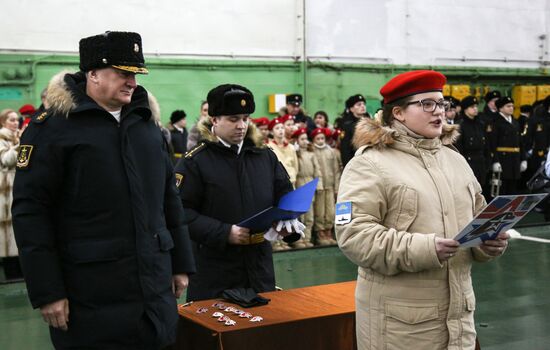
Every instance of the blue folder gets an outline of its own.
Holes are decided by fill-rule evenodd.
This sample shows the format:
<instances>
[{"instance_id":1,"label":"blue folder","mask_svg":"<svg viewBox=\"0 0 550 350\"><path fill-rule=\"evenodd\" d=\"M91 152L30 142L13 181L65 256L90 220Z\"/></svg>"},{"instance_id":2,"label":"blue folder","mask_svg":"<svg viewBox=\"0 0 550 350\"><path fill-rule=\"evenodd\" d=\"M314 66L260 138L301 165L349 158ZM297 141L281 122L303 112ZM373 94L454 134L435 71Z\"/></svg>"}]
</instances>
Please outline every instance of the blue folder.
<instances>
[{"instance_id":1,"label":"blue folder","mask_svg":"<svg viewBox=\"0 0 550 350\"><path fill-rule=\"evenodd\" d=\"M256 233L266 231L276 222L280 220L288 220L297 218L308 211L311 205L319 179L317 178L286 194L280 199L278 205L267 208L239 223L237 225L241 227L245 227L250 229L251 233Z\"/></svg>"}]
</instances>

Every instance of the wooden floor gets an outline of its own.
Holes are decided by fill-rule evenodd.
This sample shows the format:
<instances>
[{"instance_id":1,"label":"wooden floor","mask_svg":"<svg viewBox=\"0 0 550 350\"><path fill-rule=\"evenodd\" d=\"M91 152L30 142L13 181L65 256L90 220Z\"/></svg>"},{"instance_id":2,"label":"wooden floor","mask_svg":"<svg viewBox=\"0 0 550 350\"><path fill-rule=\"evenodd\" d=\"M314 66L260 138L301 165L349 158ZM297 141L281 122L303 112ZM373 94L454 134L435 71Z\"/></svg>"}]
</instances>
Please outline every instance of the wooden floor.
<instances>
[{"instance_id":1,"label":"wooden floor","mask_svg":"<svg viewBox=\"0 0 550 350\"><path fill-rule=\"evenodd\" d=\"M519 240L513 240L506 254L495 261L485 264L475 264L473 268L473 277L477 300L476 321L478 336L483 350L514 350L518 349L541 350L550 349L550 245ZM356 268L334 247L324 248L278 253L274 255L277 281L277 285L285 289L352 280L356 278ZM29 349L51 349L47 328L36 311L32 310L27 299L25 285L21 283L0 285L0 350ZM550 239L550 226L539 226L520 229L522 234ZM4 279L0 272L0 280Z\"/></svg>"}]
</instances>

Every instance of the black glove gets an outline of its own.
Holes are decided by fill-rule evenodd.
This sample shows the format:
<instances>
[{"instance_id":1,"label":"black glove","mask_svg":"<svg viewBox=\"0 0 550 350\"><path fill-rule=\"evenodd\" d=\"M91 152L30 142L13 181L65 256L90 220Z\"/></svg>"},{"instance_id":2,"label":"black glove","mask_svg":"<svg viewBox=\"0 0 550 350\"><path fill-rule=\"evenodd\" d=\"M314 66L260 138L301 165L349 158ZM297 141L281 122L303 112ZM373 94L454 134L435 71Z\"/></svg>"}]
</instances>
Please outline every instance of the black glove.
<instances>
[{"instance_id":1,"label":"black glove","mask_svg":"<svg viewBox=\"0 0 550 350\"><path fill-rule=\"evenodd\" d=\"M255 306L264 305L268 304L270 300L259 295L251 288L237 288L233 289L223 290L222 297L227 300L234 303L246 308Z\"/></svg>"}]
</instances>

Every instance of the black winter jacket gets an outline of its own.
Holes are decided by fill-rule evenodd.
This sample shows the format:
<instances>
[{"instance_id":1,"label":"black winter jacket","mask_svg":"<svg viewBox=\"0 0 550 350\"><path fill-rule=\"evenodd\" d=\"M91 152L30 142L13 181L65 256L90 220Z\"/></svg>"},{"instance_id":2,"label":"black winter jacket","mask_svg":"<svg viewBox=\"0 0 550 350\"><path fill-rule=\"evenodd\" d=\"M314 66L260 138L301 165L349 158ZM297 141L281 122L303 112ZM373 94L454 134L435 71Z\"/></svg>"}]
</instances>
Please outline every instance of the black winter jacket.
<instances>
[{"instance_id":1,"label":"black winter jacket","mask_svg":"<svg viewBox=\"0 0 550 350\"><path fill-rule=\"evenodd\" d=\"M260 136L254 125L250 125L242 148L239 155L222 144L211 133L209 124L201 122L198 127L203 140L176 165L176 175L180 180L180 195L185 210L197 266L197 273L191 277L187 296L188 300L198 300L219 297L223 290L240 287L252 288L259 292L273 291L275 286L271 244L267 241L246 246L228 244L228 238L232 224L237 224L262 210L277 204L281 196L293 189L286 172L274 153L263 145Z\"/></svg>"},{"instance_id":2,"label":"black winter jacket","mask_svg":"<svg viewBox=\"0 0 550 350\"><path fill-rule=\"evenodd\" d=\"M60 348L71 347L154 349L174 342L178 318L176 300L171 291L171 276L176 273L193 273L195 268L188 234L169 156L160 131L151 118L146 91L138 86L134 92L131 103L123 107L120 124L85 93L86 79L84 73L56 75L50 84L48 95L51 107L47 114L36 116L21 138L22 150L15 179L12 211L15 234L31 303L35 308L68 297L70 313L68 333L50 328L54 345Z\"/></svg>"}]
</instances>

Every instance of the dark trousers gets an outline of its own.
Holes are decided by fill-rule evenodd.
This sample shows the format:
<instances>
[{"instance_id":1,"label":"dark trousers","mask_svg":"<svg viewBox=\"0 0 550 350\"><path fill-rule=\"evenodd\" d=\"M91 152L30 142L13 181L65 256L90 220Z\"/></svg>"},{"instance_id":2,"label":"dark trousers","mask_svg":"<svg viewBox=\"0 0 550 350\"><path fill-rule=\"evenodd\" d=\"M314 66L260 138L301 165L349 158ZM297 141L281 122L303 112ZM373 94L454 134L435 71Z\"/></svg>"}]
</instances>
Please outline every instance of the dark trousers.
<instances>
[{"instance_id":1,"label":"dark trousers","mask_svg":"<svg viewBox=\"0 0 550 350\"><path fill-rule=\"evenodd\" d=\"M16 255L15 257L5 257L2 262L4 268L5 278L7 281L14 280L18 280L23 278L23 277L19 261L19 259Z\"/></svg>"}]
</instances>

